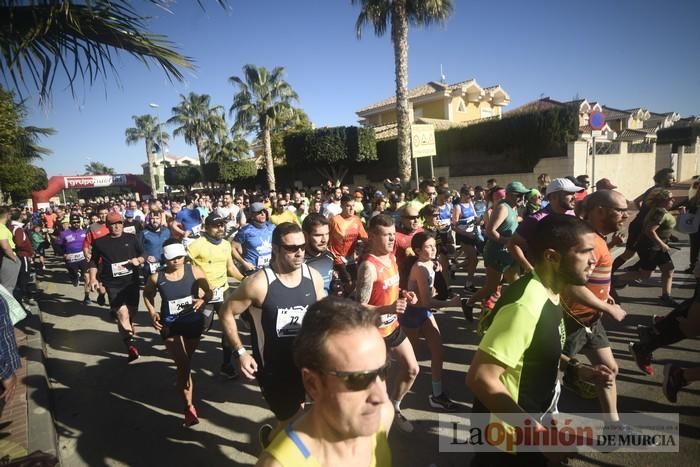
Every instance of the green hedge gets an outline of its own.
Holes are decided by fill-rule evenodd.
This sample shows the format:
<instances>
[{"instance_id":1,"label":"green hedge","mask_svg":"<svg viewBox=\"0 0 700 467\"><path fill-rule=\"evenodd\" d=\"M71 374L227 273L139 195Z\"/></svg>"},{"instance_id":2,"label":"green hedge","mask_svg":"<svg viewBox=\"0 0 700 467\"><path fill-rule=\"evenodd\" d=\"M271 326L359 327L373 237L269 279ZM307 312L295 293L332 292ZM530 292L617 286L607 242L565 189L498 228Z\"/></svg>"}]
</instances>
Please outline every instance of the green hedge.
<instances>
[{"instance_id":1,"label":"green hedge","mask_svg":"<svg viewBox=\"0 0 700 467\"><path fill-rule=\"evenodd\" d=\"M436 131L436 143L437 155L433 160L434 166L450 166L450 175L455 176L526 172L533 170L539 159L548 157L565 156L568 142L576 140L578 136L578 109L572 105L547 110L521 114L465 127ZM388 177L395 177L398 169L398 149L395 139L377 142L378 161L363 163L358 172L364 172L371 181L380 181ZM426 176L429 172L429 158L419 159L419 173Z\"/></svg>"},{"instance_id":2,"label":"green hedge","mask_svg":"<svg viewBox=\"0 0 700 467\"><path fill-rule=\"evenodd\" d=\"M377 153L373 129L340 126L322 128L289 134L284 139L284 143L288 167L304 168L312 164L319 164L327 166L343 164L352 165L359 162L376 159Z\"/></svg>"},{"instance_id":3,"label":"green hedge","mask_svg":"<svg viewBox=\"0 0 700 467\"><path fill-rule=\"evenodd\" d=\"M199 167L190 165L181 165L183 166L167 167L164 170L164 178L166 184L174 186L181 186L185 187L189 190L190 187L198 182L202 181L202 176Z\"/></svg>"},{"instance_id":4,"label":"green hedge","mask_svg":"<svg viewBox=\"0 0 700 467\"><path fill-rule=\"evenodd\" d=\"M254 159L247 159L247 160L212 162L205 164L203 170L204 176L207 181L222 183L231 183L240 181L247 178L256 177L257 169Z\"/></svg>"}]
</instances>

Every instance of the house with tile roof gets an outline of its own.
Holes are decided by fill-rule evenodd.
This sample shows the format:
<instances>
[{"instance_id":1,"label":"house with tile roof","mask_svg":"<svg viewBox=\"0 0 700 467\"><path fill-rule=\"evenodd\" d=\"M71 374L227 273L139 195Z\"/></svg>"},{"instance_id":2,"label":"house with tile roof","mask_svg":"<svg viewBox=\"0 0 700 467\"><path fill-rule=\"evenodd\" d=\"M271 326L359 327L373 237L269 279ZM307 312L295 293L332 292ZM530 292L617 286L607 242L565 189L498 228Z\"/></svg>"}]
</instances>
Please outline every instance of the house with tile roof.
<instances>
[{"instance_id":1,"label":"house with tile roof","mask_svg":"<svg viewBox=\"0 0 700 467\"><path fill-rule=\"evenodd\" d=\"M410 120L415 123L429 123L435 125L437 130L456 126L462 126L492 118L501 118L502 108L510 103L510 95L499 85L482 87L473 79L451 84L432 81L410 89L408 95ZM375 128L378 140L387 139L396 136L396 97L393 96L362 108L356 112L360 122L363 126Z\"/></svg>"},{"instance_id":2,"label":"house with tile roof","mask_svg":"<svg viewBox=\"0 0 700 467\"><path fill-rule=\"evenodd\" d=\"M163 155L157 154L154 161L156 189L157 193L163 193L165 190L164 177L164 168L169 167L188 165L200 166L200 163L198 157L182 156L178 156L167 153ZM142 168L144 176L148 179L149 173L148 163L142 163Z\"/></svg>"}]
</instances>

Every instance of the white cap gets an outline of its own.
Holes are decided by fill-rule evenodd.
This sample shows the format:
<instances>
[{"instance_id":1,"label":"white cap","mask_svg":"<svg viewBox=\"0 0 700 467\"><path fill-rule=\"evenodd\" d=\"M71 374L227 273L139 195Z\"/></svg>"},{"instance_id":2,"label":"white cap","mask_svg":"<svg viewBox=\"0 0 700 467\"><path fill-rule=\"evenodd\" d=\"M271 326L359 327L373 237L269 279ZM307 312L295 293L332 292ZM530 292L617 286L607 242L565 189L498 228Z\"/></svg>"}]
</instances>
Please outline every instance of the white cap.
<instances>
[{"instance_id":1,"label":"white cap","mask_svg":"<svg viewBox=\"0 0 700 467\"><path fill-rule=\"evenodd\" d=\"M185 248L182 244L178 243L173 243L175 244L170 244L164 247L163 250L164 256L166 260L171 260L174 258L181 256L186 256Z\"/></svg>"},{"instance_id":2,"label":"white cap","mask_svg":"<svg viewBox=\"0 0 700 467\"><path fill-rule=\"evenodd\" d=\"M585 189L582 187L576 186L573 182L566 178L556 178L551 181L548 185L546 189L546 196L556 192L563 191L571 193L577 193Z\"/></svg>"}]
</instances>

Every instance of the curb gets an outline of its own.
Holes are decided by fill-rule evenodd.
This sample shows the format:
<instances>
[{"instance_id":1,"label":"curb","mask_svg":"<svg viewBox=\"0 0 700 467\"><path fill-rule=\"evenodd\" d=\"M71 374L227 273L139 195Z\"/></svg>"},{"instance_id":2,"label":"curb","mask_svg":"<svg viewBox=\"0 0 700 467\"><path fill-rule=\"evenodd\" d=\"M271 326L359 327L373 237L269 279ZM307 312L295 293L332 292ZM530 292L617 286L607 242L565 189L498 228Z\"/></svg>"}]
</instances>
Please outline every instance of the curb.
<instances>
[{"instance_id":1,"label":"curb","mask_svg":"<svg viewBox=\"0 0 700 467\"><path fill-rule=\"evenodd\" d=\"M27 352L26 356L27 366L26 384L27 388L27 408L28 452L31 453L38 450L59 457L58 441L53 414L53 401L51 397L50 388L46 367L46 359L45 344L42 333L43 328L39 310L32 310L32 314L22 323L22 327L25 331L27 342Z\"/></svg>"}]
</instances>

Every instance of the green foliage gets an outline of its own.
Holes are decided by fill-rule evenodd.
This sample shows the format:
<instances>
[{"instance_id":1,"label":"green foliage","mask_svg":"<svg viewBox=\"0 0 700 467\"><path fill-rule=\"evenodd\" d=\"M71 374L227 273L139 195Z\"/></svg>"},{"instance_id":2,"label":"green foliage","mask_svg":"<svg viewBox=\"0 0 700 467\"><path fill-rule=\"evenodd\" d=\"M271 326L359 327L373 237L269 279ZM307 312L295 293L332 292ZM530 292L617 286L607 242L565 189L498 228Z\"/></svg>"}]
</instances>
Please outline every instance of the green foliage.
<instances>
[{"instance_id":1,"label":"green foliage","mask_svg":"<svg viewBox=\"0 0 700 467\"><path fill-rule=\"evenodd\" d=\"M290 167L308 167L312 165L317 168L338 165L346 166L365 161L376 159L377 155L373 129L339 126L341 127L328 127L289 134L284 140L287 157L287 162Z\"/></svg>"},{"instance_id":2,"label":"green foliage","mask_svg":"<svg viewBox=\"0 0 700 467\"><path fill-rule=\"evenodd\" d=\"M284 165L286 162L286 153L284 145L284 138L288 135L303 131L310 130L314 127L307 114L301 109L295 108L291 108L292 112L290 117L277 123L275 129L271 131L271 146L273 159L276 165ZM258 142L261 146L263 141L258 137Z\"/></svg>"},{"instance_id":3,"label":"green foliage","mask_svg":"<svg viewBox=\"0 0 700 467\"><path fill-rule=\"evenodd\" d=\"M100 162L95 161L91 161L90 163L85 165L84 170L85 168L85 175L111 175L115 174L115 170L113 168L109 167L104 164Z\"/></svg>"},{"instance_id":4,"label":"green foliage","mask_svg":"<svg viewBox=\"0 0 700 467\"><path fill-rule=\"evenodd\" d=\"M202 180L202 176L199 167L191 165L181 165L183 166L167 167L164 170L164 178L167 185L184 187L188 192L192 186Z\"/></svg>"},{"instance_id":5,"label":"green foliage","mask_svg":"<svg viewBox=\"0 0 700 467\"><path fill-rule=\"evenodd\" d=\"M254 159L248 159L246 160L228 161L214 162L205 164L203 171L206 180L221 183L231 183L256 176L257 168Z\"/></svg>"},{"instance_id":6,"label":"green foliage","mask_svg":"<svg viewBox=\"0 0 700 467\"><path fill-rule=\"evenodd\" d=\"M434 166L449 166L451 176L491 174L496 173L514 173L532 171L540 158L562 156L566 154L566 144L578 138L578 111L573 105L541 111L521 114L499 120L493 120L478 124L436 132L436 142L437 156L433 159ZM378 162L363 164L362 169L373 182L395 175L398 165L396 139L377 142ZM428 174L429 159L419 160L419 173Z\"/></svg>"},{"instance_id":7,"label":"green foliage","mask_svg":"<svg viewBox=\"0 0 700 467\"><path fill-rule=\"evenodd\" d=\"M45 171L25 161L17 160L10 166L5 167L0 172L0 185L4 193L10 194L14 202L31 198L32 192L46 188L48 180Z\"/></svg>"}]
</instances>

